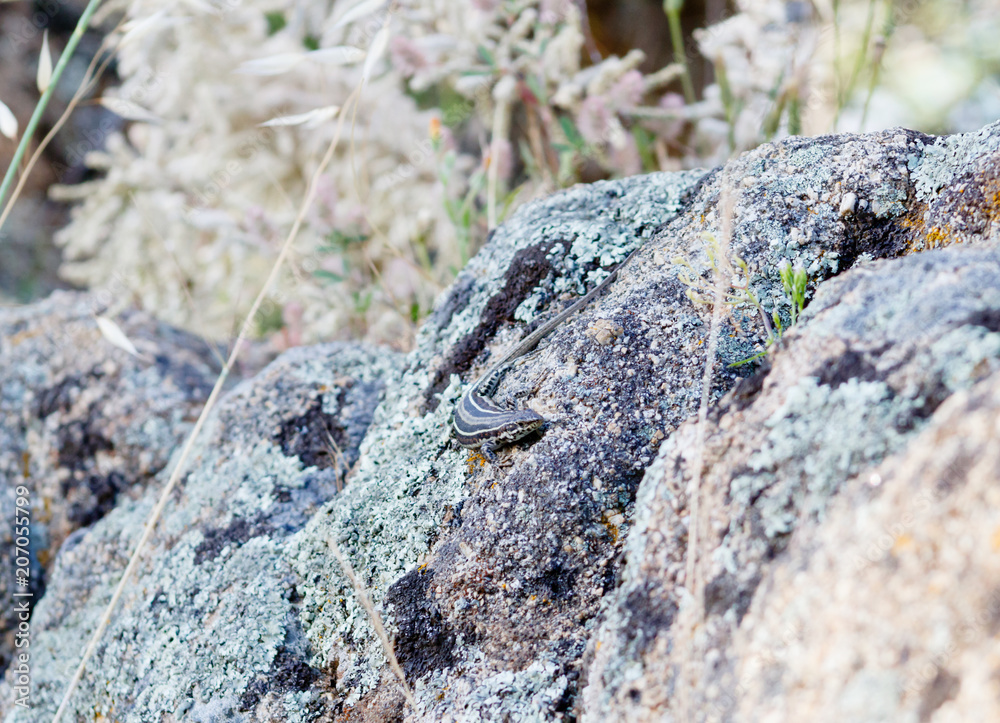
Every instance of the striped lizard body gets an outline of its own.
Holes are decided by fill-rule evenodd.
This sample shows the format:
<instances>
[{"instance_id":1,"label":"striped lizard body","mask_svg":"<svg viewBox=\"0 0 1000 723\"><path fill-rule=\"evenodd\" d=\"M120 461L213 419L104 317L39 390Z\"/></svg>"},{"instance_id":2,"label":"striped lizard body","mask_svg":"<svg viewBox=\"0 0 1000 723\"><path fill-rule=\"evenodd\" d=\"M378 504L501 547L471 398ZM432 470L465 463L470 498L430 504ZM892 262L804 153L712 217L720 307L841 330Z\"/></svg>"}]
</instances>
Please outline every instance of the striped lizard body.
<instances>
[{"instance_id":1,"label":"striped lizard body","mask_svg":"<svg viewBox=\"0 0 1000 723\"><path fill-rule=\"evenodd\" d=\"M635 253L637 249L612 269L606 278L591 291L528 336L507 353L465 392L455 410L453 426L456 439L462 446L479 449L486 458L492 462L496 460L495 449L518 440L542 426L546 420L531 409L503 409L496 405L492 398L504 373L513 361L532 350L541 339L597 296L615 279L619 270Z\"/></svg>"}]
</instances>

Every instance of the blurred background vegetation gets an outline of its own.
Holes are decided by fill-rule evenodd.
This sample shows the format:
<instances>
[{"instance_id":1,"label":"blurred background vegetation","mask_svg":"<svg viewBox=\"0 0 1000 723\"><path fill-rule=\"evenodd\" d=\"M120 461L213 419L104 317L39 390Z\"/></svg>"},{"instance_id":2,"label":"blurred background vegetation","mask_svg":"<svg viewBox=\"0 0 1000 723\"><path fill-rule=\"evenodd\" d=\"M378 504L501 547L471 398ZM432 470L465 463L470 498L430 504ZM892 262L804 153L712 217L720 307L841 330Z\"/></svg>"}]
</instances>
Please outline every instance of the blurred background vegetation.
<instances>
[{"instance_id":1,"label":"blurred background vegetation","mask_svg":"<svg viewBox=\"0 0 1000 723\"><path fill-rule=\"evenodd\" d=\"M346 138L325 175L281 280L256 320L256 332L275 349L318 340L360 338L409 348L416 326L490 231L521 204L575 183L653 171L715 166L735 154L787 135L867 131L899 125L935 134L972 130L1000 117L1000 1L994 0L426 0L183 0L174 2L103 2L45 110L35 143L54 126L78 90L83 96L34 168L0 231L0 304L26 303L61 287L92 288L109 314L133 303L211 339L230 339L266 278L350 93L367 77L357 110L344 119ZM80 0L0 3L0 98L24 129L38 99L37 77L44 36L57 59L86 4ZM0 169L9 167L18 133L0 140Z\"/></svg>"}]
</instances>

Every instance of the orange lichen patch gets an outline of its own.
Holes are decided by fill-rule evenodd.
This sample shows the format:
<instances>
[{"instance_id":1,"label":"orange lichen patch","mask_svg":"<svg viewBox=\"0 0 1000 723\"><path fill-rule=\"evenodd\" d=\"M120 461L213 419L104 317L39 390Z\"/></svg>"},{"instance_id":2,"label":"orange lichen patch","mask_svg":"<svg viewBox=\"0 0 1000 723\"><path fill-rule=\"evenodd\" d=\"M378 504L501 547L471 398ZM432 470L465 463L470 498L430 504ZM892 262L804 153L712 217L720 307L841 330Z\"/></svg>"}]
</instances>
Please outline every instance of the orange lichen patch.
<instances>
[{"instance_id":1,"label":"orange lichen patch","mask_svg":"<svg viewBox=\"0 0 1000 723\"><path fill-rule=\"evenodd\" d=\"M908 231L908 245L905 254L979 240L992 234L992 226L1000 221L1000 156L997 161L978 173L968 181L941 189L929 203L914 202L905 217L898 220L897 224Z\"/></svg>"},{"instance_id":2,"label":"orange lichen patch","mask_svg":"<svg viewBox=\"0 0 1000 723\"><path fill-rule=\"evenodd\" d=\"M910 232L904 255L949 246L959 241L955 236L955 230L946 226L936 225L928 227L923 220L924 214L927 209L922 203L919 208L912 210L910 214L897 220L897 224Z\"/></svg>"},{"instance_id":3,"label":"orange lichen patch","mask_svg":"<svg viewBox=\"0 0 1000 723\"><path fill-rule=\"evenodd\" d=\"M924 248L929 249L942 248L949 245L954 242L947 230L939 227L933 227L924 234Z\"/></svg>"},{"instance_id":4,"label":"orange lichen patch","mask_svg":"<svg viewBox=\"0 0 1000 723\"><path fill-rule=\"evenodd\" d=\"M468 466L468 472L470 475L474 473L476 469L484 467L487 461L483 455L478 451L470 451L470 455L467 462Z\"/></svg>"},{"instance_id":5,"label":"orange lichen patch","mask_svg":"<svg viewBox=\"0 0 1000 723\"><path fill-rule=\"evenodd\" d=\"M994 180L987 185L985 192L989 200L987 211L991 221L995 221L1000 220L1000 181Z\"/></svg>"},{"instance_id":6,"label":"orange lichen patch","mask_svg":"<svg viewBox=\"0 0 1000 723\"><path fill-rule=\"evenodd\" d=\"M624 519L620 513L609 514L605 511L601 516L601 524L608 532L611 538L613 544L617 543L621 534L620 530L620 526Z\"/></svg>"},{"instance_id":7,"label":"orange lichen patch","mask_svg":"<svg viewBox=\"0 0 1000 723\"><path fill-rule=\"evenodd\" d=\"M17 333L9 337L9 342L12 347L20 344L21 342L39 335L42 333L41 329L35 328L37 329L28 329Z\"/></svg>"}]
</instances>

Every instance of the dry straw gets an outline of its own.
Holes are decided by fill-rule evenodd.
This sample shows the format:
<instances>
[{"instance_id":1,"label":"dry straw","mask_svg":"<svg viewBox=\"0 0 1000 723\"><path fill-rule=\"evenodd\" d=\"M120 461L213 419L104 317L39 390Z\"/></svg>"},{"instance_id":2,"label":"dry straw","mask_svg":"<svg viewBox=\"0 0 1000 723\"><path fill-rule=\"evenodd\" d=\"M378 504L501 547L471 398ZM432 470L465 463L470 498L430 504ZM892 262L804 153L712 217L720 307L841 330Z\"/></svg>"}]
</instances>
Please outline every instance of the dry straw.
<instances>
[{"instance_id":1,"label":"dry straw","mask_svg":"<svg viewBox=\"0 0 1000 723\"><path fill-rule=\"evenodd\" d=\"M304 218L316 195L318 182L331 160L342 133L345 113L338 120L336 132L322 160L312 176L306 196L302 203L294 223L284 242L267 279L257 296L242 325L239 335L203 409L185 443L178 461L171 474L145 524L143 532L134 549L124 572L85 650L82 658L65 692L52 722L57 723L67 708L89 662L94 653L129 580L138 565L141 554L152 535L173 490L186 468L187 461L204 424L215 404L232 367L237 359L243 343L254 323L261 305L277 278L280 270L291 250ZM359 85L345 104L357 103L363 85Z\"/></svg>"},{"instance_id":2,"label":"dry straw","mask_svg":"<svg viewBox=\"0 0 1000 723\"><path fill-rule=\"evenodd\" d=\"M43 79L48 82L26 127L2 182L0 186L0 206L4 203L14 179L36 129L66 67L89 24L91 18L102 0L90 0L79 20L54 70L50 72L48 78L42 78L41 66L43 62L38 63L40 67L38 81L40 86ZM47 45L43 49L43 54L47 54ZM22 183L27 174L22 175ZM0 227L2 227L2 218L0 218Z\"/></svg>"},{"instance_id":3,"label":"dry straw","mask_svg":"<svg viewBox=\"0 0 1000 723\"><path fill-rule=\"evenodd\" d=\"M384 627L381 617L374 606L366 588L359 579L350 563L342 553L336 541L332 536L328 536L327 542L343 571L352 584L358 601L366 612L380 641L385 655L394 673L397 677L404 695L411 707L416 708L416 702L406 681L404 672L398 661L393 647Z\"/></svg>"},{"instance_id":4,"label":"dry straw","mask_svg":"<svg viewBox=\"0 0 1000 723\"><path fill-rule=\"evenodd\" d=\"M690 461L689 525L686 564L685 587L693 604L681 618L679 629L685 629L690 647L689 664L682 667L678 689L678 703L685 720L694 720L698 718L690 696L695 687L696 674L690 663L698 659L695 632L703 619L703 572L699 565L700 530L702 526L701 492L705 454L707 419L717 357L718 338L725 310L725 303L732 273L730 249L735 200L728 183L723 180L719 204L720 221L718 262L713 269L714 294L711 321L702 380L702 392L699 406L695 445Z\"/></svg>"}]
</instances>

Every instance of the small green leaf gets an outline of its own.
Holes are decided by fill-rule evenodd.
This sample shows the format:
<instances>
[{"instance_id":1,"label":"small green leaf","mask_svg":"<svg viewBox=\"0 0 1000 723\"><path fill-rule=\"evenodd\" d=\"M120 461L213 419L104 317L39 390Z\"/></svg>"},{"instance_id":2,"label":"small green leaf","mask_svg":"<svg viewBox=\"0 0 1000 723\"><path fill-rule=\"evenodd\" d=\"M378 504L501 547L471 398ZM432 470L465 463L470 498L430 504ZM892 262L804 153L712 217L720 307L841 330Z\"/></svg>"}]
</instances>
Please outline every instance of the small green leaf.
<instances>
[{"instance_id":1,"label":"small green leaf","mask_svg":"<svg viewBox=\"0 0 1000 723\"><path fill-rule=\"evenodd\" d=\"M788 131L790 135L800 135L802 131L800 108L799 98L797 94L793 94L789 101L788 108Z\"/></svg>"},{"instance_id":2,"label":"small green leaf","mask_svg":"<svg viewBox=\"0 0 1000 723\"><path fill-rule=\"evenodd\" d=\"M346 277L323 269L314 270L314 277L335 283L340 283L344 281Z\"/></svg>"},{"instance_id":3,"label":"small green leaf","mask_svg":"<svg viewBox=\"0 0 1000 723\"><path fill-rule=\"evenodd\" d=\"M547 97L544 89L541 85L537 76L533 75L528 75L525 79L526 84L541 105L548 105Z\"/></svg>"},{"instance_id":4,"label":"small green leaf","mask_svg":"<svg viewBox=\"0 0 1000 723\"><path fill-rule=\"evenodd\" d=\"M756 361L763 357L768 353L768 349L766 349L752 356L742 360L728 364L728 368L736 368Z\"/></svg>"},{"instance_id":5,"label":"small green leaf","mask_svg":"<svg viewBox=\"0 0 1000 723\"><path fill-rule=\"evenodd\" d=\"M479 45L477 48L477 53L480 59L487 64L491 68L495 68L496 64L493 54L483 45Z\"/></svg>"},{"instance_id":6,"label":"small green leaf","mask_svg":"<svg viewBox=\"0 0 1000 723\"><path fill-rule=\"evenodd\" d=\"M267 32L269 36L274 35L285 27L287 23L285 16L281 11L273 11L265 14L268 28Z\"/></svg>"},{"instance_id":7,"label":"small green leaf","mask_svg":"<svg viewBox=\"0 0 1000 723\"><path fill-rule=\"evenodd\" d=\"M585 145L585 141L570 118L566 116L560 116L559 121L560 125L570 144L576 149L580 149Z\"/></svg>"},{"instance_id":8,"label":"small green leaf","mask_svg":"<svg viewBox=\"0 0 1000 723\"><path fill-rule=\"evenodd\" d=\"M355 309L357 313L362 314L368 311L371 305L373 295L371 291L364 292L355 292L354 295Z\"/></svg>"},{"instance_id":9,"label":"small green leaf","mask_svg":"<svg viewBox=\"0 0 1000 723\"><path fill-rule=\"evenodd\" d=\"M262 336L279 331L284 327L283 308L277 304L273 304L267 309L261 308L256 318L258 335Z\"/></svg>"}]
</instances>

